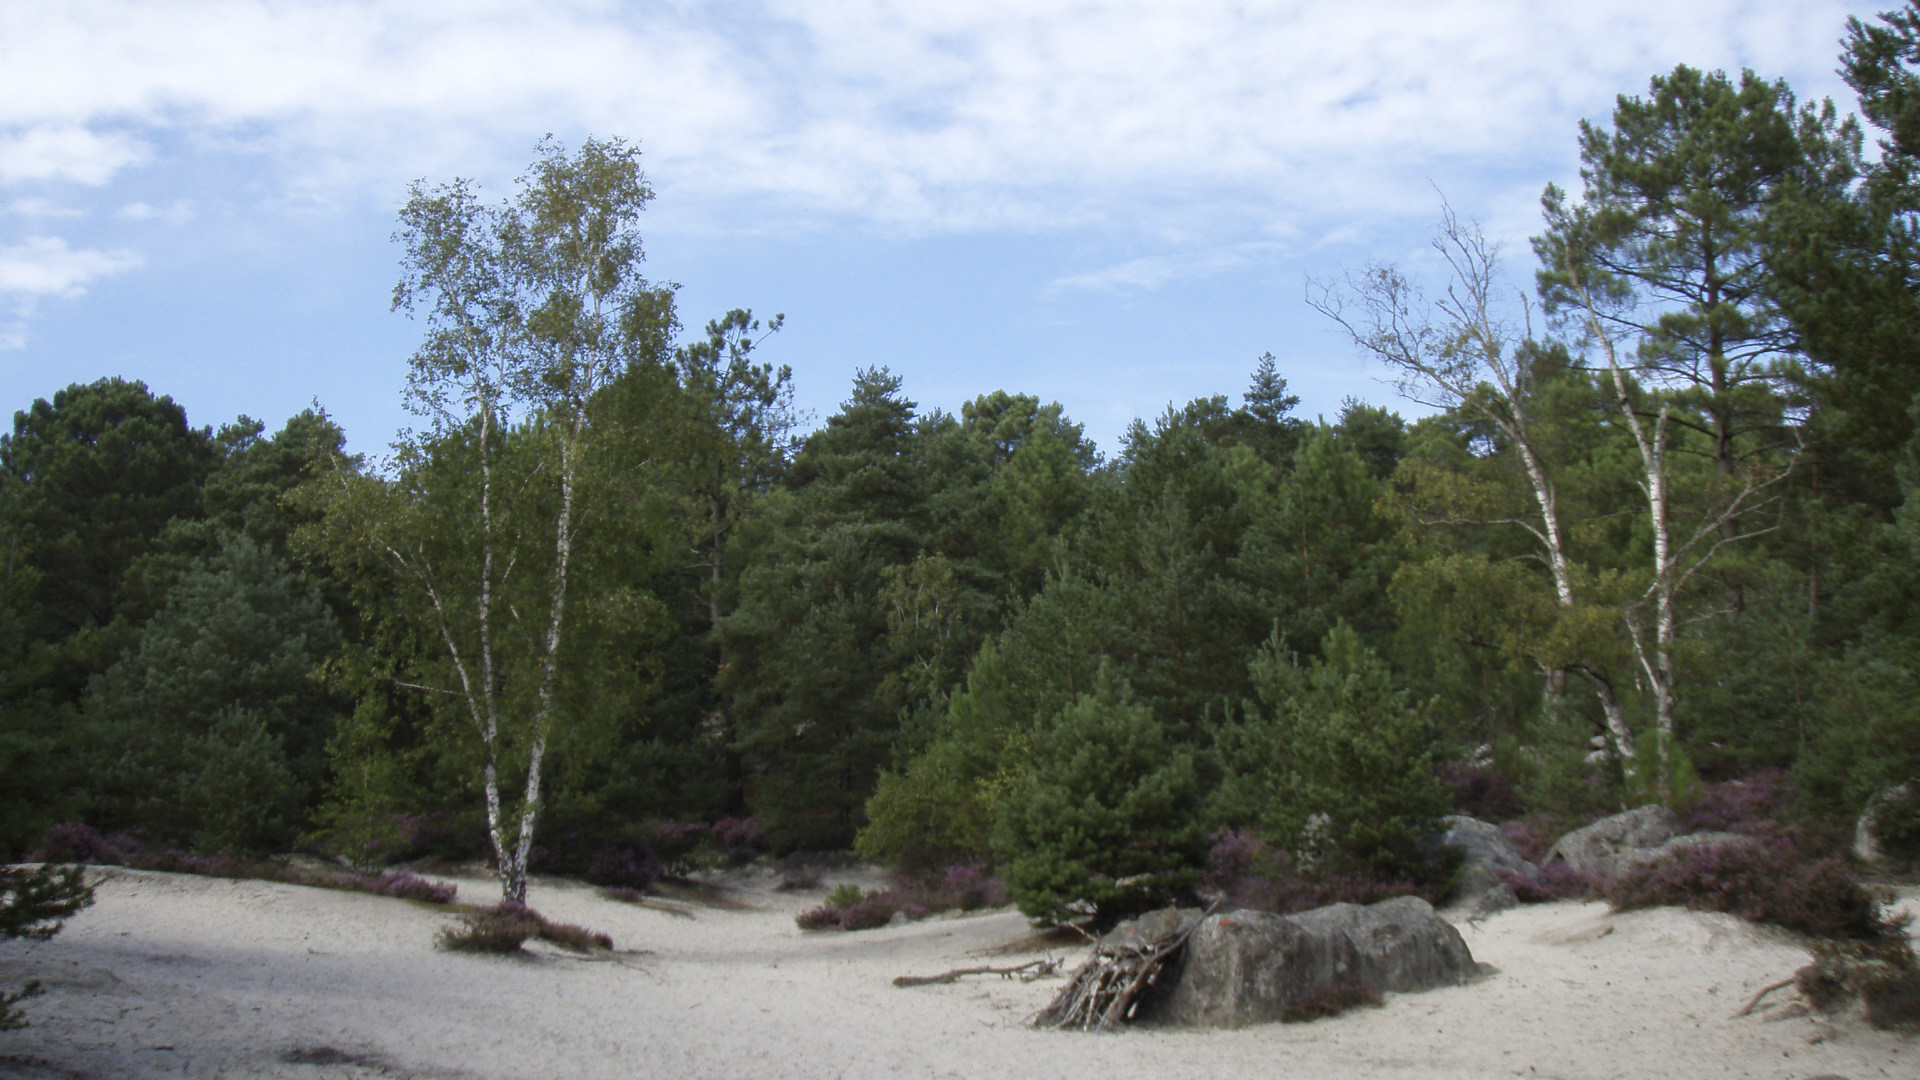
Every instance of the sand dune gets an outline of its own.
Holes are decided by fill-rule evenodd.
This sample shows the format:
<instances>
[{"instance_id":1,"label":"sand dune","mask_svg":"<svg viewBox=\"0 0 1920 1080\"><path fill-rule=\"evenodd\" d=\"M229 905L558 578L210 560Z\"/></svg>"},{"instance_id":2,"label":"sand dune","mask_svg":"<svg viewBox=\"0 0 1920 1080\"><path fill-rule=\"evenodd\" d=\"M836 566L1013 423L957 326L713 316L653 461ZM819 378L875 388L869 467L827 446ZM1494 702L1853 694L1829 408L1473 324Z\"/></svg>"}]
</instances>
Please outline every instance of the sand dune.
<instances>
[{"instance_id":1,"label":"sand dune","mask_svg":"<svg viewBox=\"0 0 1920 1080\"><path fill-rule=\"evenodd\" d=\"M204 1077L339 1078L726 1078L1033 1077L1110 1080L1256 1076L1421 1078L1920 1077L1920 1041L1768 1008L1741 1020L1731 1017L1759 987L1790 975L1808 956L1792 939L1726 917L1665 910L1609 915L1602 904L1555 904L1513 911L1461 928L1477 959L1496 970L1469 986L1388 998L1387 1005L1305 1025L1271 1025L1229 1032L1128 1031L1110 1036L1036 1032L1023 1023L1061 984L987 979L904 990L891 986L893 976L1036 958L1022 917L1007 909L855 934L801 933L792 916L821 895L776 893L764 873L735 880L746 910L693 907L691 916L604 900L583 885L536 881L529 900L548 916L611 932L620 951L590 960L543 948L522 959L449 954L432 947L446 914L404 901L283 885L107 870L94 905L50 942L0 942L0 986L40 978L48 992L25 1006L33 1026L0 1036L0 1075L88 1078ZM462 899L485 902L496 893L488 880L458 877Z\"/></svg>"}]
</instances>

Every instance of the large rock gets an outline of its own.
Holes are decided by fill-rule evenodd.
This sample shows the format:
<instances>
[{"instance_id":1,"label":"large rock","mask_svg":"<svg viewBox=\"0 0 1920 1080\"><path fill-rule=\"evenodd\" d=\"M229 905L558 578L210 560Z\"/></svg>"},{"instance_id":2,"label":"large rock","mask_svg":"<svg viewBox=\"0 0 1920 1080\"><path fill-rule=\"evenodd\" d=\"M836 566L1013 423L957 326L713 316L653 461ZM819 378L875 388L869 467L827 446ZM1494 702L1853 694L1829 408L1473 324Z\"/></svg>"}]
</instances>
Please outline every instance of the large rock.
<instances>
[{"instance_id":1,"label":"large rock","mask_svg":"<svg viewBox=\"0 0 1920 1080\"><path fill-rule=\"evenodd\" d=\"M1281 1019L1293 1008L1327 990L1366 985L1382 991L1409 992L1460 983L1476 973L1477 967L1462 936L1421 898L1405 897L1366 906L1339 904L1289 916L1247 910L1207 917L1190 936L1168 987L1143 1004L1139 1018L1163 1024L1206 1027L1235 1027Z\"/></svg>"},{"instance_id":2,"label":"large rock","mask_svg":"<svg viewBox=\"0 0 1920 1080\"><path fill-rule=\"evenodd\" d=\"M1609 817L1565 835L1550 849L1544 861L1547 867L1561 861L1575 869L1601 877L1612 876L1630 853L1658 848L1679 835L1680 822L1674 813L1663 806L1651 805Z\"/></svg>"},{"instance_id":3,"label":"large rock","mask_svg":"<svg viewBox=\"0 0 1920 1080\"><path fill-rule=\"evenodd\" d=\"M1516 874L1536 883L1541 872L1536 865L1525 859L1511 840L1494 825L1463 815L1451 815L1441 819L1447 828L1441 839L1443 846L1458 848L1463 852L1463 861L1455 884L1447 899L1450 904L1464 906L1480 906L1506 888L1506 896L1513 895L1507 884L1507 875Z\"/></svg>"}]
</instances>

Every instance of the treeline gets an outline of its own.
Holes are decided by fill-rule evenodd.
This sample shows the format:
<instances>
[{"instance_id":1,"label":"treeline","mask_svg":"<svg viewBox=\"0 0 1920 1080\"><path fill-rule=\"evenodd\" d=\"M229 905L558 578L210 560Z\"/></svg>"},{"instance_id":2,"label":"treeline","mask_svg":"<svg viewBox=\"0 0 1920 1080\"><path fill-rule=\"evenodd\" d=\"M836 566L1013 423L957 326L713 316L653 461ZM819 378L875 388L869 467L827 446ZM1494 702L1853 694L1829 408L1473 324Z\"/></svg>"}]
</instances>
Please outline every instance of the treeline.
<instances>
[{"instance_id":1,"label":"treeline","mask_svg":"<svg viewBox=\"0 0 1920 1080\"><path fill-rule=\"evenodd\" d=\"M780 323L736 310L685 340L671 292L642 277L637 216L651 196L630 146L543 144L516 200L493 206L466 184L416 188L402 218L403 304L427 327L406 388L422 426L378 466L351 455L325 415L302 413L272 437L247 418L212 432L140 384L108 379L34 403L0 442L0 846L21 854L62 820L205 849L320 847L362 863L439 850L490 851L511 897L532 868L632 878L690 835L789 850L848 847L909 870L991 862L1033 914L1129 907L1191 886L1219 829L1253 830L1300 865L1414 883L1446 875L1424 834L1463 797L1489 813L1576 816L1649 800L1684 806L1709 781L1787 768L1807 812L1851 815L1884 786L1920 776L1920 545L1913 412L1920 374L1915 225L1920 206L1920 6L1849 25L1840 62L1875 138L1778 82L1677 68L1581 131L1582 190L1547 189L1534 302L1510 301L1493 246L1449 213L1435 245L1454 277L1427 295L1395 267L1374 267L1321 285L1315 302L1437 412L1415 421L1354 401L1330 421L1299 418L1275 357L1261 357L1242 395L1202 397L1133 427L1106 461L1055 404L996 390L950 414L921 410L886 369L861 370L840 410L801 438L787 372L757 359Z\"/></svg>"}]
</instances>

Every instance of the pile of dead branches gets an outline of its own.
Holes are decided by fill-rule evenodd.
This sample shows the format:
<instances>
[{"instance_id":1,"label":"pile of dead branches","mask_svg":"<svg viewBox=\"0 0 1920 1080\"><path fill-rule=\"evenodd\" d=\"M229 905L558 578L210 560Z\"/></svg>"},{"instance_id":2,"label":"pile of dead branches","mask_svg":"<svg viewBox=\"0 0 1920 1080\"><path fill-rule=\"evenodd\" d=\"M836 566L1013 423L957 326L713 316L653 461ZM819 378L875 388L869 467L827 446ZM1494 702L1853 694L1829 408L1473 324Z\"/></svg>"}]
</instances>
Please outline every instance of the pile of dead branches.
<instances>
[{"instance_id":1,"label":"pile of dead branches","mask_svg":"<svg viewBox=\"0 0 1920 1080\"><path fill-rule=\"evenodd\" d=\"M1205 917L1176 921L1171 929L1155 937L1112 934L1100 941L1053 1002L1033 1018L1032 1025L1040 1028L1103 1031L1131 1020L1146 990L1155 984Z\"/></svg>"}]
</instances>

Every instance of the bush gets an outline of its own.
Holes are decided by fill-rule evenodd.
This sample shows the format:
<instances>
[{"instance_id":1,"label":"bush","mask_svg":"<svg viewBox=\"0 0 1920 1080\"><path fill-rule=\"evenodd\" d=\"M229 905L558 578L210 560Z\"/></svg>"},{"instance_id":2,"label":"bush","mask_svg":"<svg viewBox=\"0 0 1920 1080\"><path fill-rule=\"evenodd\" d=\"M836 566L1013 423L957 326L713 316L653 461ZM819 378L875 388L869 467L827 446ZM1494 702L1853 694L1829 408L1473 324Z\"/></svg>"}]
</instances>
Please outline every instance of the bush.
<instances>
[{"instance_id":1,"label":"bush","mask_svg":"<svg viewBox=\"0 0 1920 1080\"><path fill-rule=\"evenodd\" d=\"M796 916L796 923L803 929L863 930L887 925L899 912L916 921L937 911L970 910L1007 903L1007 887L980 863L950 866L941 872L916 876L899 875L889 889L864 892L857 886L847 883L834 889L822 905Z\"/></svg>"},{"instance_id":2,"label":"bush","mask_svg":"<svg viewBox=\"0 0 1920 1080\"><path fill-rule=\"evenodd\" d=\"M1136 702L1126 682L1103 664L1094 688L1051 720L1036 736L1028 768L1001 799L994 817L993 850L1014 899L1029 917L1059 924L1085 914L1104 924L1169 902L1194 885L1205 855L1205 835L1198 821L1199 784L1191 757L1175 748L1149 706Z\"/></svg>"},{"instance_id":3,"label":"bush","mask_svg":"<svg viewBox=\"0 0 1920 1080\"><path fill-rule=\"evenodd\" d=\"M1911 779L1892 789L1871 808L1873 830L1885 854L1895 859L1911 861L1920 860L1920 780Z\"/></svg>"},{"instance_id":4,"label":"bush","mask_svg":"<svg viewBox=\"0 0 1920 1080\"><path fill-rule=\"evenodd\" d=\"M643 844L630 844L602 849L594 855L587 868L586 879L596 885L645 891L664 873L664 867L652 848Z\"/></svg>"},{"instance_id":5,"label":"bush","mask_svg":"<svg viewBox=\"0 0 1920 1080\"><path fill-rule=\"evenodd\" d=\"M1684 832L1717 831L1751 833L1772 831L1779 825L1779 815L1794 800L1795 792L1790 774L1783 769L1769 767L1740 778L1709 785L1704 789L1698 802L1684 819Z\"/></svg>"},{"instance_id":6,"label":"bush","mask_svg":"<svg viewBox=\"0 0 1920 1080\"><path fill-rule=\"evenodd\" d=\"M1304 872L1296 868L1285 852L1268 845L1255 831L1224 829L1218 832L1200 885L1207 895L1222 897L1240 907L1286 915L1338 903L1369 904L1396 897L1414 895L1436 904L1446 882L1423 882L1371 873L1364 866L1339 873L1322 864Z\"/></svg>"},{"instance_id":7,"label":"bush","mask_svg":"<svg viewBox=\"0 0 1920 1080\"><path fill-rule=\"evenodd\" d=\"M92 904L94 900L93 889L84 882L82 870L76 866L64 867L42 866L36 869L0 866L0 939L47 940L58 932L66 920ZM18 1003L41 992L38 982L30 982L17 992L0 992L0 1032L25 1026L26 1022L14 1008Z\"/></svg>"},{"instance_id":8,"label":"bush","mask_svg":"<svg viewBox=\"0 0 1920 1080\"><path fill-rule=\"evenodd\" d=\"M1844 860L1832 857L1809 860L1789 835L1774 835L1731 845L1691 849L1661 861L1630 867L1617 874L1604 890L1607 901L1617 910L1669 905L1731 913L1751 921L1772 924L1820 938L1875 939L1890 932L1876 902Z\"/></svg>"},{"instance_id":9,"label":"bush","mask_svg":"<svg viewBox=\"0 0 1920 1080\"><path fill-rule=\"evenodd\" d=\"M1441 770L1441 778L1451 789L1452 804L1455 812L1489 822L1503 822L1522 816L1526 810L1517 779L1508 773L1497 760L1456 762Z\"/></svg>"},{"instance_id":10,"label":"bush","mask_svg":"<svg viewBox=\"0 0 1920 1080\"><path fill-rule=\"evenodd\" d=\"M927 912L923 909L916 910L906 907L888 891L863 892L856 885L842 885L833 891L822 906L809 910L796 917L796 923L803 929L853 931L878 928L887 925L898 912L906 911L910 919L924 917Z\"/></svg>"},{"instance_id":11,"label":"bush","mask_svg":"<svg viewBox=\"0 0 1920 1080\"><path fill-rule=\"evenodd\" d=\"M216 877L273 881L292 885L361 892L431 903L451 903L458 889L454 885L434 882L403 871L386 871L377 876L299 866L277 861L251 859L220 853L204 855L169 849L156 852L143 846L137 839L121 834L103 836L86 824L55 825L33 857L37 861L53 861L122 866L135 869Z\"/></svg>"},{"instance_id":12,"label":"bush","mask_svg":"<svg viewBox=\"0 0 1920 1080\"><path fill-rule=\"evenodd\" d=\"M464 913L457 924L443 927L437 940L440 947L455 951L503 954L517 953L529 938L537 938L575 952L613 949L610 936L577 925L552 922L532 909L508 900L495 905Z\"/></svg>"},{"instance_id":13,"label":"bush","mask_svg":"<svg viewBox=\"0 0 1920 1080\"><path fill-rule=\"evenodd\" d=\"M440 904L451 903L457 892L457 886L449 883L434 882L403 871L388 871L380 874L364 890L377 895Z\"/></svg>"},{"instance_id":14,"label":"bush","mask_svg":"<svg viewBox=\"0 0 1920 1080\"><path fill-rule=\"evenodd\" d=\"M1538 865L1544 864L1546 855L1559 838L1592 821L1584 818L1570 818L1562 815L1546 813L1535 813L1515 821L1506 822L1500 826L1501 833L1515 845L1522 857Z\"/></svg>"},{"instance_id":15,"label":"bush","mask_svg":"<svg viewBox=\"0 0 1920 1080\"><path fill-rule=\"evenodd\" d=\"M1328 872L1379 880L1442 884L1453 868L1425 838L1435 833L1450 806L1450 790L1435 774L1432 756L1435 731L1426 711L1393 685L1392 673L1351 627L1341 623L1324 637L1321 656L1305 666L1283 651L1280 638L1271 638L1249 666L1259 702L1248 719L1221 732L1228 774L1220 800L1221 816L1230 822L1258 823L1268 841L1285 849L1298 869L1324 864Z\"/></svg>"}]
</instances>

